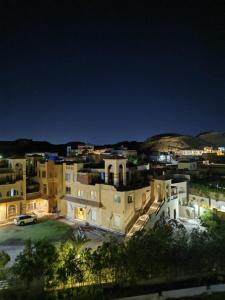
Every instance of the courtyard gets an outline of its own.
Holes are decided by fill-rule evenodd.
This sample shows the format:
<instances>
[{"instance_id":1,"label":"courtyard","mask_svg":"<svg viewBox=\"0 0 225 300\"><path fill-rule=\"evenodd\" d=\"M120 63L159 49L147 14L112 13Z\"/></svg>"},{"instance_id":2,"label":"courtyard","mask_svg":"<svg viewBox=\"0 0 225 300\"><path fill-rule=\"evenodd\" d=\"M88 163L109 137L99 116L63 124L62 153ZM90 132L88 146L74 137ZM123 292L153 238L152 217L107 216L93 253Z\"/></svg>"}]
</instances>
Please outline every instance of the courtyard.
<instances>
[{"instance_id":1,"label":"courtyard","mask_svg":"<svg viewBox=\"0 0 225 300\"><path fill-rule=\"evenodd\" d=\"M35 241L46 238L47 239L54 242L60 241L68 238L72 233L72 227L67 224L54 219L48 218L42 218L38 219L38 223L24 226L17 226L13 224L6 225L0 227L0 245L8 245L23 244L25 240L32 239L30 240Z\"/></svg>"},{"instance_id":2,"label":"courtyard","mask_svg":"<svg viewBox=\"0 0 225 300\"><path fill-rule=\"evenodd\" d=\"M25 241L29 239L35 241L42 239L46 239L56 244L65 241L69 239L74 235L78 235L85 236L87 241L84 245L84 247L95 249L105 241L111 239L109 238L113 236L119 238L123 238L122 236L109 232L89 226L81 226L81 224L77 223L70 222L65 219L56 219L50 216L38 219L38 224L33 224L22 226L18 226L11 224L0 226L0 251L6 251L10 256L10 261L7 266L11 266L14 263L15 259L18 255L23 249Z\"/></svg>"}]
</instances>

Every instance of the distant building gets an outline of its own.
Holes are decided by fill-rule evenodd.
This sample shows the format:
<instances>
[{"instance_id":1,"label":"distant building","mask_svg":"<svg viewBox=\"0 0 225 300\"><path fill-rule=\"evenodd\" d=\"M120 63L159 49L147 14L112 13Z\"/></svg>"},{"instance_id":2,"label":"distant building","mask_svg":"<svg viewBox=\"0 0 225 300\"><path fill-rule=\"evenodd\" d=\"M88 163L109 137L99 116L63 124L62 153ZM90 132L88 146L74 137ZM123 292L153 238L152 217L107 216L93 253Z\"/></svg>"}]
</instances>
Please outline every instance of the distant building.
<instances>
[{"instance_id":1,"label":"distant building","mask_svg":"<svg viewBox=\"0 0 225 300\"><path fill-rule=\"evenodd\" d=\"M196 161L191 161L185 160L187 161L179 161L178 164L178 169L181 170L188 170L193 171L197 170L198 166Z\"/></svg>"},{"instance_id":2,"label":"distant building","mask_svg":"<svg viewBox=\"0 0 225 300\"><path fill-rule=\"evenodd\" d=\"M90 144L83 144L85 145L81 144L83 145L78 145L77 149L73 149L72 146L67 146L66 153L67 157L73 157L79 155L86 155L90 154L94 152L94 146Z\"/></svg>"},{"instance_id":3,"label":"distant building","mask_svg":"<svg viewBox=\"0 0 225 300\"><path fill-rule=\"evenodd\" d=\"M167 152L169 153L165 152L161 152L155 151L156 152L152 152L149 156L150 161L160 163L167 164L176 163L176 161L174 155L174 154Z\"/></svg>"}]
</instances>

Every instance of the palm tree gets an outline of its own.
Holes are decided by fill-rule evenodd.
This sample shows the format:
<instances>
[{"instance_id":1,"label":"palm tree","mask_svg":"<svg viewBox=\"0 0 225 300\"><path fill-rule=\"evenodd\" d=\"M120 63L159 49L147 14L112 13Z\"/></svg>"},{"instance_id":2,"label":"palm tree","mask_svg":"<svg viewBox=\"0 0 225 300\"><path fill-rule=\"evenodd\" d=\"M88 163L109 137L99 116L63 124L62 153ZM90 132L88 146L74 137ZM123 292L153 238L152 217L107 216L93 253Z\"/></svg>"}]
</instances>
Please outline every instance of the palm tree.
<instances>
[{"instance_id":1,"label":"palm tree","mask_svg":"<svg viewBox=\"0 0 225 300\"><path fill-rule=\"evenodd\" d=\"M88 242L89 240L89 238L88 240L86 236L79 228L77 233L73 231L73 232L70 237L71 238L69 238L72 243L77 250L79 252L80 252L84 244Z\"/></svg>"}]
</instances>

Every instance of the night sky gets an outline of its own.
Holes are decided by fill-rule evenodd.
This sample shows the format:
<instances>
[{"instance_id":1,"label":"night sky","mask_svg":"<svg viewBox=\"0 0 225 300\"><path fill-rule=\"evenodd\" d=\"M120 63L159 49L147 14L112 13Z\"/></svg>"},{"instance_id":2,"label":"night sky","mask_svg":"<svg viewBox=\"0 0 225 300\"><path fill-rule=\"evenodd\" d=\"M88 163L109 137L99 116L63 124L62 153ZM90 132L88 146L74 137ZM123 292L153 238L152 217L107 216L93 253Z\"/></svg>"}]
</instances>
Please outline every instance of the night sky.
<instances>
[{"instance_id":1,"label":"night sky","mask_svg":"<svg viewBox=\"0 0 225 300\"><path fill-rule=\"evenodd\" d=\"M225 131L225 1L187 1L131 1L89 1L85 0L75 1L24 1L8 0L0 2L0 107L1 112L0 123L0 140L11 140L19 138L31 138L35 140L47 140L54 143L60 143L77 140L93 143L110 143L125 140L143 140L152 135L169 132L192 134L210 130Z\"/></svg>"}]
</instances>

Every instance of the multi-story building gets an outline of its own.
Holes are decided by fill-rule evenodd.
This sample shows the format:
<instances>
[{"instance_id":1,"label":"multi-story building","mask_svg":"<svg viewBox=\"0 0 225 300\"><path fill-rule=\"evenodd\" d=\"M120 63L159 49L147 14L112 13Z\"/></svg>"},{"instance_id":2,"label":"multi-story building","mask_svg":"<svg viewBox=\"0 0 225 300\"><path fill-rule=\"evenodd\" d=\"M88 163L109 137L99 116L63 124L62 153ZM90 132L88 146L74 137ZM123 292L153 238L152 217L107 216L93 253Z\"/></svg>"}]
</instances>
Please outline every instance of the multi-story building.
<instances>
[{"instance_id":1,"label":"multi-story building","mask_svg":"<svg viewBox=\"0 0 225 300\"><path fill-rule=\"evenodd\" d=\"M63 164L59 162L59 163L53 160L46 160L42 162L37 162L37 179L36 179L40 186L40 193L42 198L48 200L48 208L49 212L51 212L56 211L57 207L57 196L61 196L61 195L63 191Z\"/></svg>"},{"instance_id":2,"label":"multi-story building","mask_svg":"<svg viewBox=\"0 0 225 300\"><path fill-rule=\"evenodd\" d=\"M155 201L166 204L162 209L160 214L162 214L170 218L176 219L179 215L179 204L185 202L187 198L187 183L188 182L183 179L174 179L176 178L171 179L170 177L166 176L162 176L152 180L152 199Z\"/></svg>"},{"instance_id":3,"label":"multi-story building","mask_svg":"<svg viewBox=\"0 0 225 300\"><path fill-rule=\"evenodd\" d=\"M27 176L27 169L29 170L25 159L17 158L10 159L0 160L0 223L4 223L12 221L15 216L18 215L28 213L35 213L40 214L48 212L51 207L51 201L45 194L41 194L40 190L39 181L38 177L34 176L33 178Z\"/></svg>"},{"instance_id":4,"label":"multi-story building","mask_svg":"<svg viewBox=\"0 0 225 300\"><path fill-rule=\"evenodd\" d=\"M151 188L148 182L129 185L128 176L129 171L126 165L127 159L119 157L112 157L104 160L104 168L92 169L88 169L81 163L63 164L63 177L64 181L63 190L63 196L58 199L58 207L62 215L69 219L87 223L98 227L123 233L126 233L137 212L145 208L150 202L150 196Z\"/></svg>"},{"instance_id":5,"label":"multi-story building","mask_svg":"<svg viewBox=\"0 0 225 300\"><path fill-rule=\"evenodd\" d=\"M17 214L25 213L26 209L26 163L25 159L7 159L5 160L0 160L0 223L12 220Z\"/></svg>"}]
</instances>

